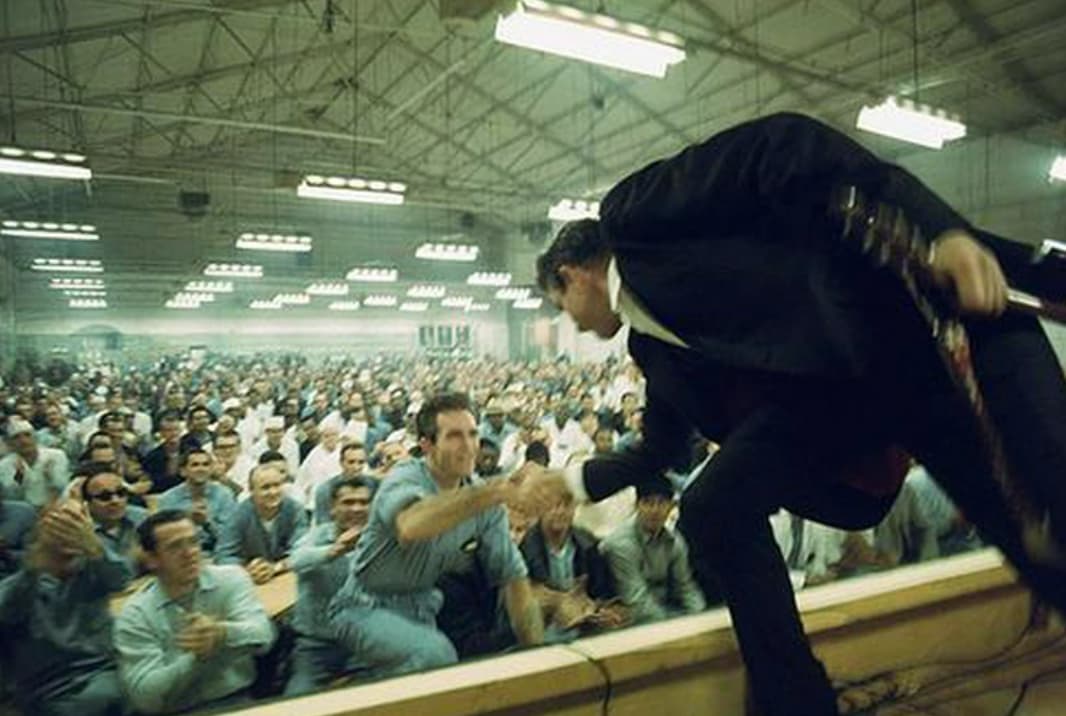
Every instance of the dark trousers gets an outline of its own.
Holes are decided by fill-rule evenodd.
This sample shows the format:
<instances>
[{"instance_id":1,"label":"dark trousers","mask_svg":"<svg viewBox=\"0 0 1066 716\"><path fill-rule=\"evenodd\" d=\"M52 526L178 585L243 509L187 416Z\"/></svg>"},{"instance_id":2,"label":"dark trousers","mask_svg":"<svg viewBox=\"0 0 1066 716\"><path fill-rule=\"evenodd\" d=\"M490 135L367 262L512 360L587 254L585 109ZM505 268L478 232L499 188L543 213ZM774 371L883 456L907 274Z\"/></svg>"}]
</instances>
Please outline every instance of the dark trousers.
<instances>
[{"instance_id":1,"label":"dark trousers","mask_svg":"<svg viewBox=\"0 0 1066 716\"><path fill-rule=\"evenodd\" d=\"M709 589L718 589L730 610L756 702L766 716L836 714L835 696L822 665L813 656L798 616L787 570L770 528L767 517L781 506L803 516L844 529L866 529L881 519L891 503L832 481L845 463L889 445L899 445L925 466L990 543L1000 547L1034 589L1066 614L1066 572L1031 565L1022 550L1003 499L982 458L971 409L954 393L921 326L901 322L886 332L885 348L867 380L842 382L797 380L776 392L731 428L720 451L682 496L680 524ZM1049 510L1056 529L1066 526L1066 390L1062 370L1036 320L1011 316L972 328L973 359L989 408L999 427L1016 473Z\"/></svg>"}]
</instances>

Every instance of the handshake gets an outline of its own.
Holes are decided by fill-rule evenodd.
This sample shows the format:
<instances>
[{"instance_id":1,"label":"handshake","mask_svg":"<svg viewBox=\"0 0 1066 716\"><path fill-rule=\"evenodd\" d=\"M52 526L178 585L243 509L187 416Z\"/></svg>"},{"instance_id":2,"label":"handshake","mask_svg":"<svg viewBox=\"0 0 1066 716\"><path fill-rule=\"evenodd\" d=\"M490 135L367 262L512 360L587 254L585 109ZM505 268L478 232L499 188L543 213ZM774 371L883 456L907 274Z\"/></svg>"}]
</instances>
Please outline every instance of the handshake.
<instances>
[{"instance_id":1,"label":"handshake","mask_svg":"<svg viewBox=\"0 0 1066 716\"><path fill-rule=\"evenodd\" d=\"M500 502L534 519L560 504L574 499L561 471L547 469L533 462L527 462L507 478L493 482L495 489L500 490Z\"/></svg>"}]
</instances>

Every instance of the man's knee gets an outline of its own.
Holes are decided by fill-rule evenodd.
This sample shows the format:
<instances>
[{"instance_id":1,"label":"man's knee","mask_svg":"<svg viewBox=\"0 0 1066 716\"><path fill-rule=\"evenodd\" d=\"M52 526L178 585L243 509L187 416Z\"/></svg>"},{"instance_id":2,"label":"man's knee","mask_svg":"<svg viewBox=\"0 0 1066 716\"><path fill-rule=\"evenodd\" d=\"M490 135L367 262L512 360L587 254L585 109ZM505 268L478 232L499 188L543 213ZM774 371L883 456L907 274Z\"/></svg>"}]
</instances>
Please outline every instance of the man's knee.
<instances>
[{"instance_id":1,"label":"man's knee","mask_svg":"<svg viewBox=\"0 0 1066 716\"><path fill-rule=\"evenodd\" d=\"M432 669L457 663L458 659L457 653L451 642L443 633L438 632L428 636L417 644L409 660L411 667L416 670Z\"/></svg>"}]
</instances>

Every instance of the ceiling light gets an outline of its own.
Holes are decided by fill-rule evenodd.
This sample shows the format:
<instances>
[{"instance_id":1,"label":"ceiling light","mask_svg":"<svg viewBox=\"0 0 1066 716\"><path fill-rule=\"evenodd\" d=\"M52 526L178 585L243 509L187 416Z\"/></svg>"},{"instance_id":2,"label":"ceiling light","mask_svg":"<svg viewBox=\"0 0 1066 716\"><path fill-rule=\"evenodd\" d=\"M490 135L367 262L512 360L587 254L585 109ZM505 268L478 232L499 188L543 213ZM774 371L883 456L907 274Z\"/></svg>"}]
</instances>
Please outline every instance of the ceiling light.
<instances>
[{"instance_id":1,"label":"ceiling light","mask_svg":"<svg viewBox=\"0 0 1066 716\"><path fill-rule=\"evenodd\" d=\"M191 281L186 284L184 291L189 292L228 293L234 292L234 284L230 281Z\"/></svg>"},{"instance_id":2,"label":"ceiling light","mask_svg":"<svg viewBox=\"0 0 1066 716\"><path fill-rule=\"evenodd\" d=\"M102 273L104 269L101 261L95 259L43 258L33 259L30 269L41 271L92 273Z\"/></svg>"},{"instance_id":3,"label":"ceiling light","mask_svg":"<svg viewBox=\"0 0 1066 716\"><path fill-rule=\"evenodd\" d=\"M68 304L70 308L87 309L98 309L107 308L108 305L106 300L98 298L71 298Z\"/></svg>"},{"instance_id":4,"label":"ceiling light","mask_svg":"<svg viewBox=\"0 0 1066 716\"><path fill-rule=\"evenodd\" d=\"M507 300L511 301L529 298L531 294L531 289L524 287L507 287L496 290L495 298L501 300Z\"/></svg>"},{"instance_id":5,"label":"ceiling light","mask_svg":"<svg viewBox=\"0 0 1066 716\"><path fill-rule=\"evenodd\" d=\"M466 308L466 312L482 312L490 310L491 306L487 303L470 303Z\"/></svg>"},{"instance_id":6,"label":"ceiling light","mask_svg":"<svg viewBox=\"0 0 1066 716\"><path fill-rule=\"evenodd\" d=\"M524 310L536 310L541 308L544 299L537 297L533 298L528 298L517 300L512 304L515 309Z\"/></svg>"},{"instance_id":7,"label":"ceiling light","mask_svg":"<svg viewBox=\"0 0 1066 716\"><path fill-rule=\"evenodd\" d=\"M170 309L184 310L199 309L202 304L197 301L182 301L176 297L165 302L165 308Z\"/></svg>"},{"instance_id":8,"label":"ceiling light","mask_svg":"<svg viewBox=\"0 0 1066 716\"><path fill-rule=\"evenodd\" d=\"M250 302L249 308L256 310L278 310L282 308L283 305L273 300L268 300L258 299Z\"/></svg>"},{"instance_id":9,"label":"ceiling light","mask_svg":"<svg viewBox=\"0 0 1066 716\"><path fill-rule=\"evenodd\" d=\"M442 285L415 285L408 290L406 295L413 298L436 299L443 297L446 293L446 288Z\"/></svg>"},{"instance_id":10,"label":"ceiling light","mask_svg":"<svg viewBox=\"0 0 1066 716\"><path fill-rule=\"evenodd\" d=\"M346 277L348 281L371 282L383 283L390 282L394 282L398 280L398 270L394 268L364 267L355 267L350 270Z\"/></svg>"},{"instance_id":11,"label":"ceiling light","mask_svg":"<svg viewBox=\"0 0 1066 716\"><path fill-rule=\"evenodd\" d=\"M306 305L310 303L311 299L310 295L303 293L279 293L274 296L274 302L285 305Z\"/></svg>"},{"instance_id":12,"label":"ceiling light","mask_svg":"<svg viewBox=\"0 0 1066 716\"><path fill-rule=\"evenodd\" d=\"M499 16L494 36L498 41L569 58L659 78L664 77L669 67L686 59L682 39L672 33L655 31L637 24L621 22L604 15L588 13L574 8L532 0L519 0L515 10L507 16Z\"/></svg>"},{"instance_id":13,"label":"ceiling light","mask_svg":"<svg viewBox=\"0 0 1066 716\"><path fill-rule=\"evenodd\" d=\"M257 265L230 263L210 263L205 268L203 272L205 276L243 278L261 278L263 275L263 270L261 265Z\"/></svg>"},{"instance_id":14,"label":"ceiling light","mask_svg":"<svg viewBox=\"0 0 1066 716\"><path fill-rule=\"evenodd\" d=\"M78 297L82 298L91 297L106 297L107 293L106 290L88 289L64 289L63 294L68 297Z\"/></svg>"},{"instance_id":15,"label":"ceiling light","mask_svg":"<svg viewBox=\"0 0 1066 716\"><path fill-rule=\"evenodd\" d=\"M1048 175L1049 180L1060 181L1066 181L1066 155L1059 155L1053 162Z\"/></svg>"},{"instance_id":16,"label":"ceiling light","mask_svg":"<svg viewBox=\"0 0 1066 716\"><path fill-rule=\"evenodd\" d=\"M966 125L960 122L957 117L949 116L943 110L938 110L906 100L889 97L876 107L862 106L856 124L857 128L934 149L941 149L945 142L966 137Z\"/></svg>"},{"instance_id":17,"label":"ceiling light","mask_svg":"<svg viewBox=\"0 0 1066 716\"><path fill-rule=\"evenodd\" d=\"M362 302L364 306L371 307L391 307L396 306L398 301L396 297L391 295L382 295L369 295Z\"/></svg>"},{"instance_id":18,"label":"ceiling light","mask_svg":"<svg viewBox=\"0 0 1066 716\"><path fill-rule=\"evenodd\" d=\"M50 279L50 288L57 289L86 289L101 290L106 288L104 280L97 278L87 278L61 277Z\"/></svg>"},{"instance_id":19,"label":"ceiling light","mask_svg":"<svg viewBox=\"0 0 1066 716\"><path fill-rule=\"evenodd\" d=\"M360 303L357 301L335 301L328 305L328 310L341 311L354 311L360 309Z\"/></svg>"},{"instance_id":20,"label":"ceiling light","mask_svg":"<svg viewBox=\"0 0 1066 716\"><path fill-rule=\"evenodd\" d=\"M425 242L416 249L416 258L428 260L466 262L476 261L479 254L479 247L475 245Z\"/></svg>"},{"instance_id":21,"label":"ceiling light","mask_svg":"<svg viewBox=\"0 0 1066 716\"><path fill-rule=\"evenodd\" d=\"M23 238L35 238L86 241L94 241L99 239L95 226L86 224L50 222L18 221L4 220L0 226L0 234Z\"/></svg>"},{"instance_id":22,"label":"ceiling light","mask_svg":"<svg viewBox=\"0 0 1066 716\"><path fill-rule=\"evenodd\" d=\"M308 286L305 292L310 295L325 296L343 296L349 294L349 288L348 284L339 282L315 282Z\"/></svg>"},{"instance_id":23,"label":"ceiling light","mask_svg":"<svg viewBox=\"0 0 1066 716\"><path fill-rule=\"evenodd\" d=\"M399 307L399 311L410 312L422 312L428 310L429 304L426 302L411 301L402 303Z\"/></svg>"},{"instance_id":24,"label":"ceiling light","mask_svg":"<svg viewBox=\"0 0 1066 716\"><path fill-rule=\"evenodd\" d=\"M441 302L441 306L447 308L466 308L473 303L473 297L469 296L451 296L443 298Z\"/></svg>"},{"instance_id":25,"label":"ceiling light","mask_svg":"<svg viewBox=\"0 0 1066 716\"><path fill-rule=\"evenodd\" d=\"M173 300L180 302L193 302L197 303L212 302L215 300L215 294L208 292L180 292L175 295Z\"/></svg>"},{"instance_id":26,"label":"ceiling light","mask_svg":"<svg viewBox=\"0 0 1066 716\"><path fill-rule=\"evenodd\" d=\"M510 273L502 272L474 272L467 279L468 285L489 286L507 286L510 282L512 277Z\"/></svg>"},{"instance_id":27,"label":"ceiling light","mask_svg":"<svg viewBox=\"0 0 1066 716\"><path fill-rule=\"evenodd\" d=\"M573 221L583 219L599 219L600 203L581 200L562 199L549 208L548 218L557 221Z\"/></svg>"},{"instance_id":28,"label":"ceiling light","mask_svg":"<svg viewBox=\"0 0 1066 716\"><path fill-rule=\"evenodd\" d=\"M82 180L89 180L92 176L91 170L85 165L86 157L75 153L58 153L46 150L30 150L9 146L0 147L0 173L28 176Z\"/></svg>"},{"instance_id":29,"label":"ceiling light","mask_svg":"<svg viewBox=\"0 0 1066 716\"><path fill-rule=\"evenodd\" d=\"M312 237L305 235L284 234L276 233L255 233L247 232L241 234L236 241L236 248L241 249L283 252L310 252L312 248Z\"/></svg>"},{"instance_id":30,"label":"ceiling light","mask_svg":"<svg viewBox=\"0 0 1066 716\"><path fill-rule=\"evenodd\" d=\"M404 204L405 199L406 185L402 183L342 177L325 177L314 175L306 175L297 188L297 196L303 198L314 198L340 201L396 205Z\"/></svg>"}]
</instances>

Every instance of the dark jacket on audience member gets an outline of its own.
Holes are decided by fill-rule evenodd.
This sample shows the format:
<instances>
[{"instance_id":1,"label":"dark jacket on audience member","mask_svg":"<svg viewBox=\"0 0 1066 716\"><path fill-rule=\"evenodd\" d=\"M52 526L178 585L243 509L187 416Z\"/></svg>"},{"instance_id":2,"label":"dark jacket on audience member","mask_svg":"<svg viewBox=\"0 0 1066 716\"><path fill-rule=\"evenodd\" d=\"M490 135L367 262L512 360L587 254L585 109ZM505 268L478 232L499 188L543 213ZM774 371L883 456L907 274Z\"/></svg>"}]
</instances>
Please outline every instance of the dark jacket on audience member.
<instances>
[{"instance_id":1,"label":"dark jacket on audience member","mask_svg":"<svg viewBox=\"0 0 1066 716\"><path fill-rule=\"evenodd\" d=\"M150 493L160 494L180 484L182 479L175 464L175 473L167 475L166 471L167 461L165 446L160 444L148 452L141 463L145 473L151 478L153 485Z\"/></svg>"},{"instance_id":2,"label":"dark jacket on audience member","mask_svg":"<svg viewBox=\"0 0 1066 716\"><path fill-rule=\"evenodd\" d=\"M575 579L587 575L588 579L587 591L589 596L595 599L608 599L615 596L613 580L607 563L599 552L596 538L589 531L576 527L571 527L570 538L574 546L573 561L573 575ZM550 571L549 564L548 546L539 522L528 530L519 548L526 563L531 581L539 583L548 583Z\"/></svg>"},{"instance_id":3,"label":"dark jacket on audience member","mask_svg":"<svg viewBox=\"0 0 1066 716\"><path fill-rule=\"evenodd\" d=\"M304 508L297 502L287 497L282 500L280 509L271 532L267 532L259 518L251 499L245 499L239 504L223 527L219 542L215 550L215 561L219 564L244 564L256 558L261 558L275 562L288 556L296 542L308 529L308 521Z\"/></svg>"}]
</instances>

